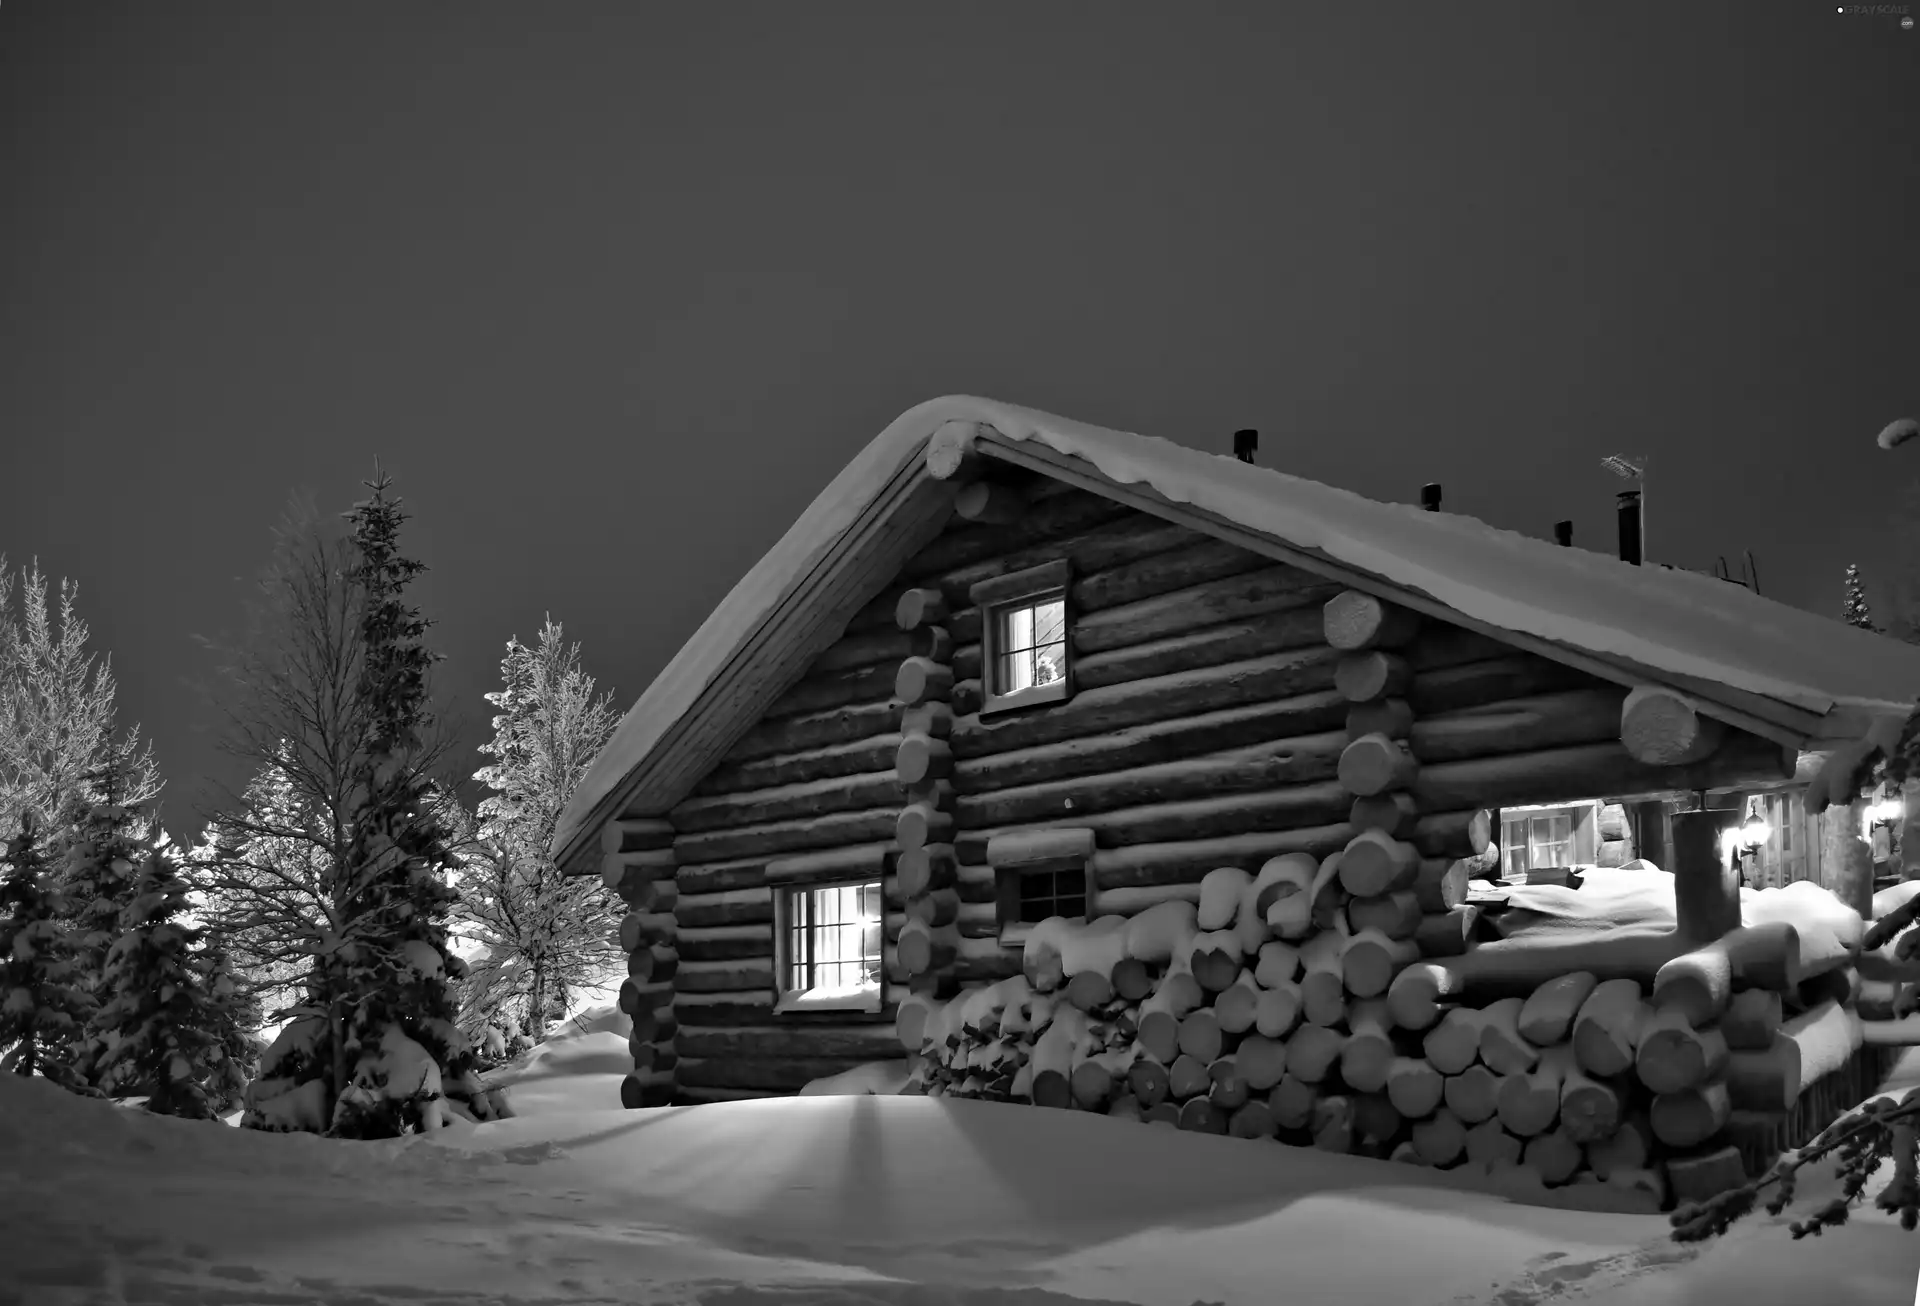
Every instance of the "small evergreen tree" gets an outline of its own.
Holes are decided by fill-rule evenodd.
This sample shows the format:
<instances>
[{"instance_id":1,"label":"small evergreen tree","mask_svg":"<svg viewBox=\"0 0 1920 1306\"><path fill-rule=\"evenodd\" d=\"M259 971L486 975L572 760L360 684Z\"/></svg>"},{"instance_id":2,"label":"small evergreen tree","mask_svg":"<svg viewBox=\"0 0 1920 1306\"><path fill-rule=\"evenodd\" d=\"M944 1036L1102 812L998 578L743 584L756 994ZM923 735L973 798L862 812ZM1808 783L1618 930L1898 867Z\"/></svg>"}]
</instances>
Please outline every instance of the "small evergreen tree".
<instances>
[{"instance_id":1,"label":"small evergreen tree","mask_svg":"<svg viewBox=\"0 0 1920 1306\"><path fill-rule=\"evenodd\" d=\"M103 1031L91 1024L111 990L107 976L107 956L121 933L121 916L132 898L140 865L149 849L138 833L147 815L141 808L124 803L128 780L117 759L109 759L106 765L85 777L81 788L70 797L61 836L64 845L63 888L69 902L77 977L89 1000L88 1046L79 1068L93 1087L101 1087L98 1061Z\"/></svg>"},{"instance_id":2,"label":"small evergreen tree","mask_svg":"<svg viewBox=\"0 0 1920 1306\"><path fill-rule=\"evenodd\" d=\"M217 1092L209 1091L210 1082L224 1087L232 1078L225 1063L230 1044L225 1036L236 1023L231 983L223 997L213 993L214 978L193 951L203 933L177 919L188 909L188 884L158 848L149 850L133 880L120 920L119 934L106 957L105 997L90 1023L98 1048L93 1069L98 1085L111 1096L146 1094L146 1108L154 1113L205 1119L214 1115Z\"/></svg>"},{"instance_id":3,"label":"small evergreen tree","mask_svg":"<svg viewBox=\"0 0 1920 1306\"><path fill-rule=\"evenodd\" d=\"M74 953L69 929L62 919L63 903L41 849L31 812L22 815L19 833L7 844L5 865L0 868L0 1073L10 1070L19 1075L38 1074L77 1092L85 1089L76 1065L89 1002Z\"/></svg>"},{"instance_id":4,"label":"small evergreen tree","mask_svg":"<svg viewBox=\"0 0 1920 1306\"><path fill-rule=\"evenodd\" d=\"M1844 619L1848 624L1868 630L1878 630L1872 619L1858 564L1849 564L1846 569L1843 614Z\"/></svg>"}]
</instances>

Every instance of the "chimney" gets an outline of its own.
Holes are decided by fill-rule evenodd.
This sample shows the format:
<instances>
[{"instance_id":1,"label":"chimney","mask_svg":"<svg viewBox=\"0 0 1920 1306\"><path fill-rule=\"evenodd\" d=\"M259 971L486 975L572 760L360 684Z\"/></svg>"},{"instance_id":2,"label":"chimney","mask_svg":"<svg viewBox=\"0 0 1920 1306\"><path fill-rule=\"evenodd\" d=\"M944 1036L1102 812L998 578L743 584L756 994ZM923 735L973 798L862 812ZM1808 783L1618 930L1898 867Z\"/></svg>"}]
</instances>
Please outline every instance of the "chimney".
<instances>
[{"instance_id":1,"label":"chimney","mask_svg":"<svg viewBox=\"0 0 1920 1306\"><path fill-rule=\"evenodd\" d=\"M1636 566L1642 563L1642 547L1640 490L1618 491L1619 556L1621 560Z\"/></svg>"},{"instance_id":2,"label":"chimney","mask_svg":"<svg viewBox=\"0 0 1920 1306\"><path fill-rule=\"evenodd\" d=\"M1253 463L1258 444L1258 433L1256 429L1243 429L1235 431L1233 448L1235 457L1244 462Z\"/></svg>"},{"instance_id":3,"label":"chimney","mask_svg":"<svg viewBox=\"0 0 1920 1306\"><path fill-rule=\"evenodd\" d=\"M1428 483L1423 486L1421 492L1421 504L1427 511L1440 511L1442 496L1442 486L1438 483Z\"/></svg>"},{"instance_id":4,"label":"chimney","mask_svg":"<svg viewBox=\"0 0 1920 1306\"><path fill-rule=\"evenodd\" d=\"M1553 530L1556 543L1562 546L1571 546L1573 525L1572 520L1562 520L1554 524Z\"/></svg>"}]
</instances>

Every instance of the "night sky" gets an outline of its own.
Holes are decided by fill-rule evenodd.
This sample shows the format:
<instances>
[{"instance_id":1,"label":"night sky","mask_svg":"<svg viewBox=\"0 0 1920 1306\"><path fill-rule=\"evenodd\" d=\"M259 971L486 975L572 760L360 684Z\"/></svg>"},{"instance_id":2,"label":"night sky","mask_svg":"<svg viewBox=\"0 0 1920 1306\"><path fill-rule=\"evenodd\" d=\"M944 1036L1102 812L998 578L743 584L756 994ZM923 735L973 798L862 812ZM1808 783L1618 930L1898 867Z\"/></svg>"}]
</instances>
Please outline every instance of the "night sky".
<instances>
[{"instance_id":1,"label":"night sky","mask_svg":"<svg viewBox=\"0 0 1920 1306\"><path fill-rule=\"evenodd\" d=\"M6 3L0 18L0 551L81 583L81 609L170 780L166 824L190 837L203 775L236 782L187 683L210 668L191 636L232 627L290 490L345 510L379 457L415 514L405 542L433 568L414 591L435 620L444 691L482 739L504 640L559 618L623 708L844 462L906 407L943 393L975 393L1225 452L1236 427L1260 428L1262 463L1392 500L1442 481L1448 509L1543 537L1570 516L1578 545L1614 550L1612 453L1649 453L1649 556L1694 568L1753 549L1766 594L1837 614L1846 562L1886 580L1892 514L1920 472L1920 446L1880 454L1873 433L1920 405L1920 32L1818 3L1326 3L770 4Z\"/></svg>"}]
</instances>

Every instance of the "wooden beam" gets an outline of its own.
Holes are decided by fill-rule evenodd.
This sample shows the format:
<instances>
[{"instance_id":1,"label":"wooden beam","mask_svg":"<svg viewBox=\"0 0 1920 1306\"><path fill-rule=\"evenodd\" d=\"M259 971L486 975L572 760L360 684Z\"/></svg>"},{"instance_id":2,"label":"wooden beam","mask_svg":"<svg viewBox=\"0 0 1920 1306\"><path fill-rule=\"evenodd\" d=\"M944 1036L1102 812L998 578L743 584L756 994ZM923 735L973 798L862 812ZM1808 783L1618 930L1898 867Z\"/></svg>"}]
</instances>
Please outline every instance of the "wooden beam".
<instances>
[{"instance_id":1,"label":"wooden beam","mask_svg":"<svg viewBox=\"0 0 1920 1306\"><path fill-rule=\"evenodd\" d=\"M1087 461L1030 441L1015 441L984 425L976 433L972 449L976 454L1048 474L1160 518L1181 524L1332 580L1368 591L1419 613L1444 620L1630 688L1643 683L1660 684L1702 698L1702 708L1711 716L1775 742L1799 747L1819 735L1821 715L1744 691L1642 666L1624 658L1595 654L1535 635L1509 630L1466 615L1428 595L1332 558L1323 551L1285 543L1190 504L1176 503L1144 484L1112 482Z\"/></svg>"}]
</instances>

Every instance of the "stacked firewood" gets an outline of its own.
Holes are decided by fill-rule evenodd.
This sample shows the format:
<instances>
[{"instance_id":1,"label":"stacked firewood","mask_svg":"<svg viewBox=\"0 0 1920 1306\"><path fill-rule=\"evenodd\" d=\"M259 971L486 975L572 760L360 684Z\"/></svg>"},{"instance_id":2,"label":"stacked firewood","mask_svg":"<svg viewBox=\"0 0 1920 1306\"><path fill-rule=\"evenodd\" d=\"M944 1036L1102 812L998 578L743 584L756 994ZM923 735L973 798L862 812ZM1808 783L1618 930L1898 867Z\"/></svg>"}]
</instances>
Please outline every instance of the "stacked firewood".
<instances>
[{"instance_id":1,"label":"stacked firewood","mask_svg":"<svg viewBox=\"0 0 1920 1306\"><path fill-rule=\"evenodd\" d=\"M1623 1192L1629 1205L1700 1196L1741 1181L1754 1164L1755 1139L1818 1128L1827 1121L1792 1123L1817 1102L1828 1119L1855 1099L1829 1088L1859 1079L1860 1023L1850 1004L1854 972L1842 963L1849 932L1835 910L1823 935L1811 885L1778 908L1802 917L1802 927L1766 920L1700 948L1674 948L1647 980L1601 967L1527 979L1516 968L1440 1004L1428 968L1470 968L1476 952L1502 957L1504 944L1477 945L1458 956L1421 962L1403 923L1433 916L1413 902L1388 929L1381 898L1344 892L1338 853L1319 866L1296 854L1274 859L1256 875L1225 867L1203 880L1199 903L1165 902L1133 916L1043 922L1026 944L1023 975L939 1003L920 995L902 1004L896 1032L920 1062L909 1090L1071 1108L1247 1138L1266 1138L1441 1167L1470 1166L1544 1184L1601 1183ZM1551 949L1535 949L1532 969L1551 964Z\"/></svg>"}]
</instances>

